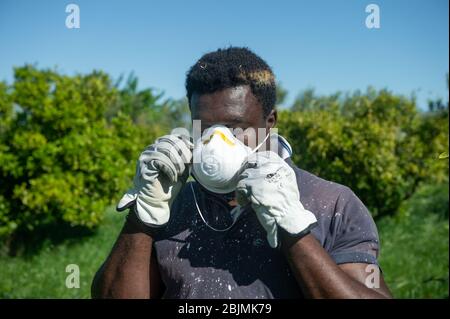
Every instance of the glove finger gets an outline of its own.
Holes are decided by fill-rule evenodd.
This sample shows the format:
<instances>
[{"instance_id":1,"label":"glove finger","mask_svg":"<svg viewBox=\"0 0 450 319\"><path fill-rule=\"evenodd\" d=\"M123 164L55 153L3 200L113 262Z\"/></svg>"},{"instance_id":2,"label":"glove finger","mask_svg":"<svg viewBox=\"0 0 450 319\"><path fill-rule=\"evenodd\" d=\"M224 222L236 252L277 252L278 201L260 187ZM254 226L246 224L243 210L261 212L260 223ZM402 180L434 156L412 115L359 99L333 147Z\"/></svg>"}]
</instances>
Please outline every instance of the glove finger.
<instances>
[{"instance_id":1,"label":"glove finger","mask_svg":"<svg viewBox=\"0 0 450 319\"><path fill-rule=\"evenodd\" d=\"M159 152L165 155L170 160L174 167L177 175L180 175L184 173L186 167L184 162L182 158L176 151L174 146L168 143L160 143L156 146L155 147L155 151Z\"/></svg>"},{"instance_id":2,"label":"glove finger","mask_svg":"<svg viewBox=\"0 0 450 319\"><path fill-rule=\"evenodd\" d=\"M132 190L127 191L120 200L118 204L117 205L116 210L120 212L134 205L137 195L136 191L134 189L130 189Z\"/></svg>"},{"instance_id":3,"label":"glove finger","mask_svg":"<svg viewBox=\"0 0 450 319\"><path fill-rule=\"evenodd\" d=\"M191 171L190 173L190 167L188 166L183 173L179 178L178 180L183 184L185 183L190 175Z\"/></svg>"},{"instance_id":4,"label":"glove finger","mask_svg":"<svg viewBox=\"0 0 450 319\"><path fill-rule=\"evenodd\" d=\"M163 173L168 179L170 182L175 183L178 181L178 175L177 170L171 162L170 165L167 161L153 160L152 162L152 166L156 168L159 172Z\"/></svg>"},{"instance_id":5,"label":"glove finger","mask_svg":"<svg viewBox=\"0 0 450 319\"><path fill-rule=\"evenodd\" d=\"M275 249L278 245L278 236L277 225L275 219L269 215L269 213L264 206L258 205L257 205L253 203L252 206L253 209L256 213L257 218L261 225L262 225L266 232L266 237L270 246Z\"/></svg>"},{"instance_id":6,"label":"glove finger","mask_svg":"<svg viewBox=\"0 0 450 319\"><path fill-rule=\"evenodd\" d=\"M171 152L180 156L182 163L187 164L191 162L192 156L193 143L186 137L181 135L167 135L158 139L155 144L158 148L162 144L165 148L170 149Z\"/></svg>"},{"instance_id":7,"label":"glove finger","mask_svg":"<svg viewBox=\"0 0 450 319\"><path fill-rule=\"evenodd\" d=\"M273 248L277 248L278 246L278 234L277 225L274 223L271 228L267 231L267 229L266 228L267 234L267 238L269 245Z\"/></svg>"},{"instance_id":8,"label":"glove finger","mask_svg":"<svg viewBox=\"0 0 450 319\"><path fill-rule=\"evenodd\" d=\"M181 155L186 164L191 162L192 156L192 152L194 145L192 141L191 141L189 137L182 135L175 135L177 139L176 142L177 147L181 152L180 157Z\"/></svg>"},{"instance_id":9,"label":"glove finger","mask_svg":"<svg viewBox=\"0 0 450 319\"><path fill-rule=\"evenodd\" d=\"M160 152L152 150L147 150L140 156L140 164L141 166L140 173L143 179L148 181L152 181L158 177L159 171L166 175L169 180L176 183L178 175L177 170L172 161L164 154Z\"/></svg>"},{"instance_id":10,"label":"glove finger","mask_svg":"<svg viewBox=\"0 0 450 319\"><path fill-rule=\"evenodd\" d=\"M176 175L182 175L186 169L186 164L190 163L192 156L191 150L194 146L187 137L180 135L167 135L157 139L155 143L147 147L141 155L140 162L150 162L155 157L162 160L163 164L168 165L171 171L167 170L160 164L156 164L157 168L164 170L169 179L176 181L176 178L173 177L172 170L174 170ZM159 153L163 154L167 157L168 161L163 157L159 156L154 153ZM172 165L169 164L170 161Z\"/></svg>"},{"instance_id":11,"label":"glove finger","mask_svg":"<svg viewBox=\"0 0 450 319\"><path fill-rule=\"evenodd\" d=\"M237 177L238 175L240 180L241 179L247 177L248 177L247 169L248 170L255 169L257 166L258 165L254 162L245 161L241 166L237 173Z\"/></svg>"},{"instance_id":12,"label":"glove finger","mask_svg":"<svg viewBox=\"0 0 450 319\"><path fill-rule=\"evenodd\" d=\"M237 201L240 206L244 206L251 202L251 201L249 198L249 191L241 182L239 182L237 187L235 192ZM241 183L241 185L239 185L239 183Z\"/></svg>"}]
</instances>

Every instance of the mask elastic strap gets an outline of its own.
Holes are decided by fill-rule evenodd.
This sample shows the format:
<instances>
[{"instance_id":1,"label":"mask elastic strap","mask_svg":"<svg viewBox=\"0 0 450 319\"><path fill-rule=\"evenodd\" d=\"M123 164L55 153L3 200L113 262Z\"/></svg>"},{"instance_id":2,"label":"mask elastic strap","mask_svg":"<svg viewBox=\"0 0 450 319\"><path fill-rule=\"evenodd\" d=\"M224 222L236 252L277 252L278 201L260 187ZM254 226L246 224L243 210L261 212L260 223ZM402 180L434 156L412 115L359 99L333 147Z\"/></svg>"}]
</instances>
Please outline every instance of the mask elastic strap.
<instances>
[{"instance_id":1,"label":"mask elastic strap","mask_svg":"<svg viewBox=\"0 0 450 319\"><path fill-rule=\"evenodd\" d=\"M265 137L263 141L254 149L251 151L249 155L251 155L257 152L260 147L266 142L269 137L271 133L271 128L270 128L268 133Z\"/></svg>"},{"instance_id":2,"label":"mask elastic strap","mask_svg":"<svg viewBox=\"0 0 450 319\"><path fill-rule=\"evenodd\" d=\"M194 200L196 207L197 210L202 220L207 227L214 231L219 232L224 232L230 230L235 224L242 211L241 210L241 206L238 205L237 207L233 208L233 209L230 213L233 219L233 223L228 227L224 229L219 229L215 228L208 224L202 213L200 209L197 201L195 192L193 187L193 183L190 183L191 188L193 195Z\"/></svg>"}]
</instances>

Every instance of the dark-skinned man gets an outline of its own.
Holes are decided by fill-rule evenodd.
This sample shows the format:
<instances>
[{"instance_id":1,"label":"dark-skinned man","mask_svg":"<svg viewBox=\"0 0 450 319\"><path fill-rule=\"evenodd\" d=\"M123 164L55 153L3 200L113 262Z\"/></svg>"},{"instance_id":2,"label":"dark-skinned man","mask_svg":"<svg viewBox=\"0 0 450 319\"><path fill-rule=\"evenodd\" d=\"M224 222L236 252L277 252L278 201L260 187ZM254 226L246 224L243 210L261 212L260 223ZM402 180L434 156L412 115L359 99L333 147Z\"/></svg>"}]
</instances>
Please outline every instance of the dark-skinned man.
<instances>
[{"instance_id":1,"label":"dark-skinned man","mask_svg":"<svg viewBox=\"0 0 450 319\"><path fill-rule=\"evenodd\" d=\"M99 298L391 298L377 262L379 243L377 229L366 207L348 187L322 179L295 166L291 160L292 150L288 142L281 136L272 132L277 122L275 77L265 61L246 48L231 47L206 54L188 71L186 82L187 95L193 120L201 123L202 139L192 141L182 134L165 135L145 149L138 161L133 188L124 195L118 205L118 210L130 209L126 222L110 254L97 273L92 286L92 296ZM195 181L185 182L191 173ZM250 145L249 140L260 142L256 145Z\"/></svg>"}]
</instances>

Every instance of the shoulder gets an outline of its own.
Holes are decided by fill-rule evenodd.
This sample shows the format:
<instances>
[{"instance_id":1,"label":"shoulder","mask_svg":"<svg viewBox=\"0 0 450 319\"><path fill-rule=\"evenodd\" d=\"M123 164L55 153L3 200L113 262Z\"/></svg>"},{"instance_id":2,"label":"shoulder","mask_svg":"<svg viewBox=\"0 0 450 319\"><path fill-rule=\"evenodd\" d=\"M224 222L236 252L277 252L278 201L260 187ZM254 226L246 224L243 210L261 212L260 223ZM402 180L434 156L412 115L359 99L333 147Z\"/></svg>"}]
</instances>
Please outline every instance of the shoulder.
<instances>
[{"instance_id":1,"label":"shoulder","mask_svg":"<svg viewBox=\"0 0 450 319\"><path fill-rule=\"evenodd\" d=\"M318 220L318 226L313 232L324 247L330 250L336 247L336 243L349 242L358 242L359 239L370 236L373 242L377 242L378 236L376 226L369 211L363 203L353 191L347 186L321 178L307 171L296 167L291 161L287 161L291 166L296 174L297 182L300 194L300 199L305 208L315 214Z\"/></svg>"},{"instance_id":2,"label":"shoulder","mask_svg":"<svg viewBox=\"0 0 450 319\"><path fill-rule=\"evenodd\" d=\"M302 203L305 202L313 202L318 200L326 206L332 205L340 201L352 200L355 195L353 191L348 187L339 183L327 180L296 166L291 160L287 160L288 164L292 167L295 173Z\"/></svg>"}]
</instances>

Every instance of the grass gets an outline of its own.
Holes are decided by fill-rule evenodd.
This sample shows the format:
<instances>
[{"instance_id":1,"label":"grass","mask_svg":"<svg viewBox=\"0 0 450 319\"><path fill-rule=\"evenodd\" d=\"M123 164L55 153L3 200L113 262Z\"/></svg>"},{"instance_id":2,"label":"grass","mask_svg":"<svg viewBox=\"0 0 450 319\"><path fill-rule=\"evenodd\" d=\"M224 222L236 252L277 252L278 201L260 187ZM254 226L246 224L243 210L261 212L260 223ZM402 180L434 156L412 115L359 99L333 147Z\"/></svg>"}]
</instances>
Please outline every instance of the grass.
<instances>
[{"instance_id":1,"label":"grass","mask_svg":"<svg viewBox=\"0 0 450 319\"><path fill-rule=\"evenodd\" d=\"M124 216L109 208L106 214L104 222L95 234L82 240L69 240L57 245L47 245L36 254L29 257L0 257L0 298L90 298L90 287L92 279L96 271L108 254L123 224ZM80 288L67 288L65 282L68 275L65 267L70 264L75 264L79 266L80 274Z\"/></svg>"},{"instance_id":2,"label":"grass","mask_svg":"<svg viewBox=\"0 0 450 319\"><path fill-rule=\"evenodd\" d=\"M383 219L378 224L381 243L380 262L385 278L395 297L400 298L448 298L449 280L449 222L448 218L449 186L448 184L433 186L427 185L419 189L414 196L403 204L397 216Z\"/></svg>"},{"instance_id":3,"label":"grass","mask_svg":"<svg viewBox=\"0 0 450 319\"><path fill-rule=\"evenodd\" d=\"M425 186L414 196L404 203L396 216L382 219L378 223L382 247L380 261L386 280L396 298L448 298L449 254L448 184L441 186ZM90 298L90 285L95 272L110 250L121 228L124 216L111 209L106 212L105 221L95 235L77 241L69 240L57 245L47 244L37 253L28 257L0 257L0 298ZM67 289L65 282L68 275L65 270L68 264L78 264L80 271L80 288Z\"/></svg>"},{"instance_id":4,"label":"grass","mask_svg":"<svg viewBox=\"0 0 450 319\"><path fill-rule=\"evenodd\" d=\"M383 221L379 226L382 248L380 262L387 283L396 298L448 298L449 270L449 222L440 220L435 216L430 216L426 218L413 218L407 221L397 222L391 219Z\"/></svg>"}]
</instances>

